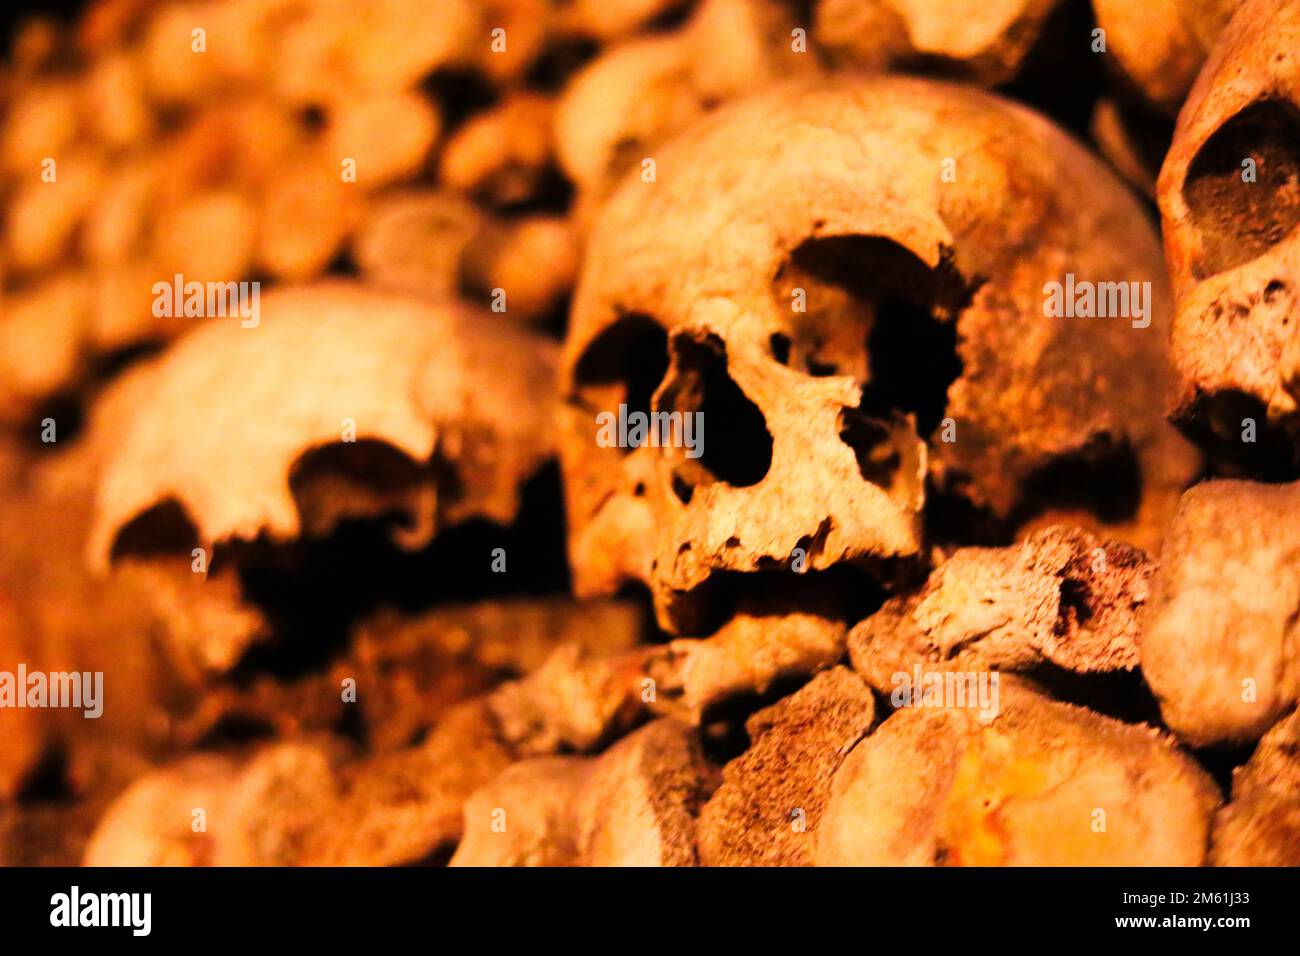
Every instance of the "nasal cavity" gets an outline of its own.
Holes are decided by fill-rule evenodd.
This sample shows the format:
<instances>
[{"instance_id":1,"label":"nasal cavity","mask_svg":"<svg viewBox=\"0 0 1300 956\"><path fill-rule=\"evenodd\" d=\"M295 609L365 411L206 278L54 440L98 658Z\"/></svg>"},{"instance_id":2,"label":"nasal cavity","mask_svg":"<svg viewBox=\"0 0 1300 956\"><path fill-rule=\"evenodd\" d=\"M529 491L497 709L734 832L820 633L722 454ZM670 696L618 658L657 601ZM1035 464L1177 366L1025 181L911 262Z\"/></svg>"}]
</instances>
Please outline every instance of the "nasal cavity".
<instances>
[{"instance_id":1,"label":"nasal cavity","mask_svg":"<svg viewBox=\"0 0 1300 956\"><path fill-rule=\"evenodd\" d=\"M844 408L839 416L839 438L853 450L861 475L866 481L883 489L891 498L914 507L920 499L922 484L921 447L911 421L896 413L884 419L873 417L858 408Z\"/></svg>"},{"instance_id":2,"label":"nasal cavity","mask_svg":"<svg viewBox=\"0 0 1300 956\"><path fill-rule=\"evenodd\" d=\"M717 336L680 334L672 339L673 371L657 403L656 424L670 436L675 433L690 435L696 444L694 450L683 441L668 441L668 455L674 462L674 485L681 500L688 501L695 487L717 481L738 487L754 486L766 476L771 466L773 441L762 413L729 375L726 346Z\"/></svg>"}]
</instances>

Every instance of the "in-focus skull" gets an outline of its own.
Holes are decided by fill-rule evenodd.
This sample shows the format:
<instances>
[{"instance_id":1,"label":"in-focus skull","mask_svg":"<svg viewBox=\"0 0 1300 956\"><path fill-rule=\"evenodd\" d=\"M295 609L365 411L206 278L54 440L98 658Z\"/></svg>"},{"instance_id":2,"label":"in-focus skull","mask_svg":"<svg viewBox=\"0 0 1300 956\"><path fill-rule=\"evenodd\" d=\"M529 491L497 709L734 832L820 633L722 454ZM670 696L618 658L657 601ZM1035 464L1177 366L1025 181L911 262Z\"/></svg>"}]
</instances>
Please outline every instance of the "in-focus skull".
<instances>
[{"instance_id":1,"label":"in-focus skull","mask_svg":"<svg viewBox=\"0 0 1300 956\"><path fill-rule=\"evenodd\" d=\"M848 562L885 579L923 560L927 485L1014 529L1044 511L1089 507L1077 492L1091 482L1133 500L1129 513L1102 516L1143 544L1171 508L1197 461L1160 417L1168 306L1158 240L1132 195L1100 163L1038 116L983 92L899 77L795 83L721 109L655 154L655 177L631 177L598 218L577 292L565 358L564 460L575 584L580 594L608 593L631 579L649 583L664 627L691 631L710 613L712 588L742 572L825 570ZM1044 286L1069 274L1079 280L1148 283L1147 318L1047 317ZM599 422L638 413L702 417L703 441L694 451L683 441L615 448Z\"/></svg>"},{"instance_id":2,"label":"in-focus skull","mask_svg":"<svg viewBox=\"0 0 1300 956\"><path fill-rule=\"evenodd\" d=\"M1232 19L1199 76L1180 115L1173 144L1160 175L1159 195L1168 261L1178 302L1170 346L1176 377L1171 409L1175 419L1221 457L1254 467L1269 465L1293 468L1300 451L1300 223L1300 1L1251 0Z\"/></svg>"}]
</instances>

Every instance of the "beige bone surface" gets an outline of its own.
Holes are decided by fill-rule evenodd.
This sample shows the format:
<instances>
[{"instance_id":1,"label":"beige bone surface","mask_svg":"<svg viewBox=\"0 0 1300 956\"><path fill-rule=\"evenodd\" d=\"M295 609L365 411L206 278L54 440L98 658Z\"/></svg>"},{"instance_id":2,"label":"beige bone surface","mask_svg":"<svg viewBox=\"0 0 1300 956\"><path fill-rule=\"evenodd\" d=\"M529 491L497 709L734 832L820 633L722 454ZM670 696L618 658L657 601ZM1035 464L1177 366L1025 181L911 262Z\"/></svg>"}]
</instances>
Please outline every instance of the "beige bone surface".
<instances>
[{"instance_id":1,"label":"beige bone surface","mask_svg":"<svg viewBox=\"0 0 1300 956\"><path fill-rule=\"evenodd\" d=\"M1161 865L1200 866L1219 793L1210 778L1188 757L1149 727L1129 725L1047 698L1013 678L1002 675L998 715L986 721L975 708L919 706L898 710L854 749L835 774L829 801L816 839L818 865Z\"/></svg>"},{"instance_id":2,"label":"beige bone surface","mask_svg":"<svg viewBox=\"0 0 1300 956\"><path fill-rule=\"evenodd\" d=\"M1295 703L1300 692L1300 635L1297 631L1297 610L1300 606L1300 485L1266 485L1235 481L1214 481L1195 486L1184 497L1169 531L1144 617L1140 645L1141 669L1160 702L1163 721L1181 738L1196 746L1248 743L1256 739Z\"/></svg>"}]
</instances>

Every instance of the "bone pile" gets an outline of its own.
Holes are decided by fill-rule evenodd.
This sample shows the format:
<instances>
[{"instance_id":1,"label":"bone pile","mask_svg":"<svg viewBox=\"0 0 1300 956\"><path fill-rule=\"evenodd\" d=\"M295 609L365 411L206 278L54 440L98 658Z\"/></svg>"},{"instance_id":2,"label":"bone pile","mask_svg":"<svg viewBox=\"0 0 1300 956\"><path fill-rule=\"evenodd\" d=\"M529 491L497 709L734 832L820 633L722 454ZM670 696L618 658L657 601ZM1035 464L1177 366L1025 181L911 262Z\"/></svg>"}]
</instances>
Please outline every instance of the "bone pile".
<instances>
[{"instance_id":1,"label":"bone pile","mask_svg":"<svg viewBox=\"0 0 1300 956\"><path fill-rule=\"evenodd\" d=\"M1300 0L371 0L92 0L74 21L38 17L14 24L0 88L0 865L446 865L459 866L1300 865Z\"/></svg>"}]
</instances>

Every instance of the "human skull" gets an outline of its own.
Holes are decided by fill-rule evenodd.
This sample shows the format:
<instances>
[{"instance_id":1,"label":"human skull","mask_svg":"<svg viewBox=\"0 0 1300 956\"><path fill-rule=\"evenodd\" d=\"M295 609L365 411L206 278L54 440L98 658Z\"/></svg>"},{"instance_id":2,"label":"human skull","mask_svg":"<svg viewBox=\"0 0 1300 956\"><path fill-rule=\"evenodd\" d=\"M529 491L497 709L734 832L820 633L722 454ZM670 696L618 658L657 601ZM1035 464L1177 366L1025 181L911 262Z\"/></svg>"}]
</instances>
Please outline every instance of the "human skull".
<instances>
[{"instance_id":1,"label":"human skull","mask_svg":"<svg viewBox=\"0 0 1300 956\"><path fill-rule=\"evenodd\" d=\"M1171 351L1175 369L1172 416L1221 457L1256 466L1294 461L1300 446L1300 380L1300 208L1300 1L1247 3L1230 22L1191 91L1160 176L1159 193L1167 257L1177 299Z\"/></svg>"},{"instance_id":2,"label":"human skull","mask_svg":"<svg viewBox=\"0 0 1300 956\"><path fill-rule=\"evenodd\" d=\"M245 595L238 570L252 545L283 546L328 536L348 521L379 520L389 525L395 544L414 551L424 547L443 529L479 518L505 525L515 520L526 481L553 455L554 343L453 301L430 302L341 280L274 290L245 318L217 320L184 337L141 372L113 390L93 419L91 442L96 493L85 552L94 571L126 573L145 588L165 623L166 638L182 668L197 675L226 672L267 628Z\"/></svg>"},{"instance_id":3,"label":"human skull","mask_svg":"<svg viewBox=\"0 0 1300 956\"><path fill-rule=\"evenodd\" d=\"M1139 526L1164 518L1196 463L1159 416L1168 304L1157 241L1139 206L1117 179L1073 142L1031 113L982 92L919 80L879 77L796 83L726 107L656 153L654 176L627 179L598 218L574 303L561 386L567 395L562 440L575 586L580 594L608 593L631 579L649 583L662 625L676 631L695 629L710 611L705 585L735 572L824 570L848 562L887 578L924 557L922 519L927 479L1003 520L1023 520L1027 487L1041 488L1066 461L1082 471L1131 450L1140 486ZM1044 284L1070 273L1093 280L1150 282L1149 326L1124 318L1045 318ZM629 424L634 413L681 413L680 438L696 412L708 423L700 447L604 447L597 429L620 409Z\"/></svg>"}]
</instances>

